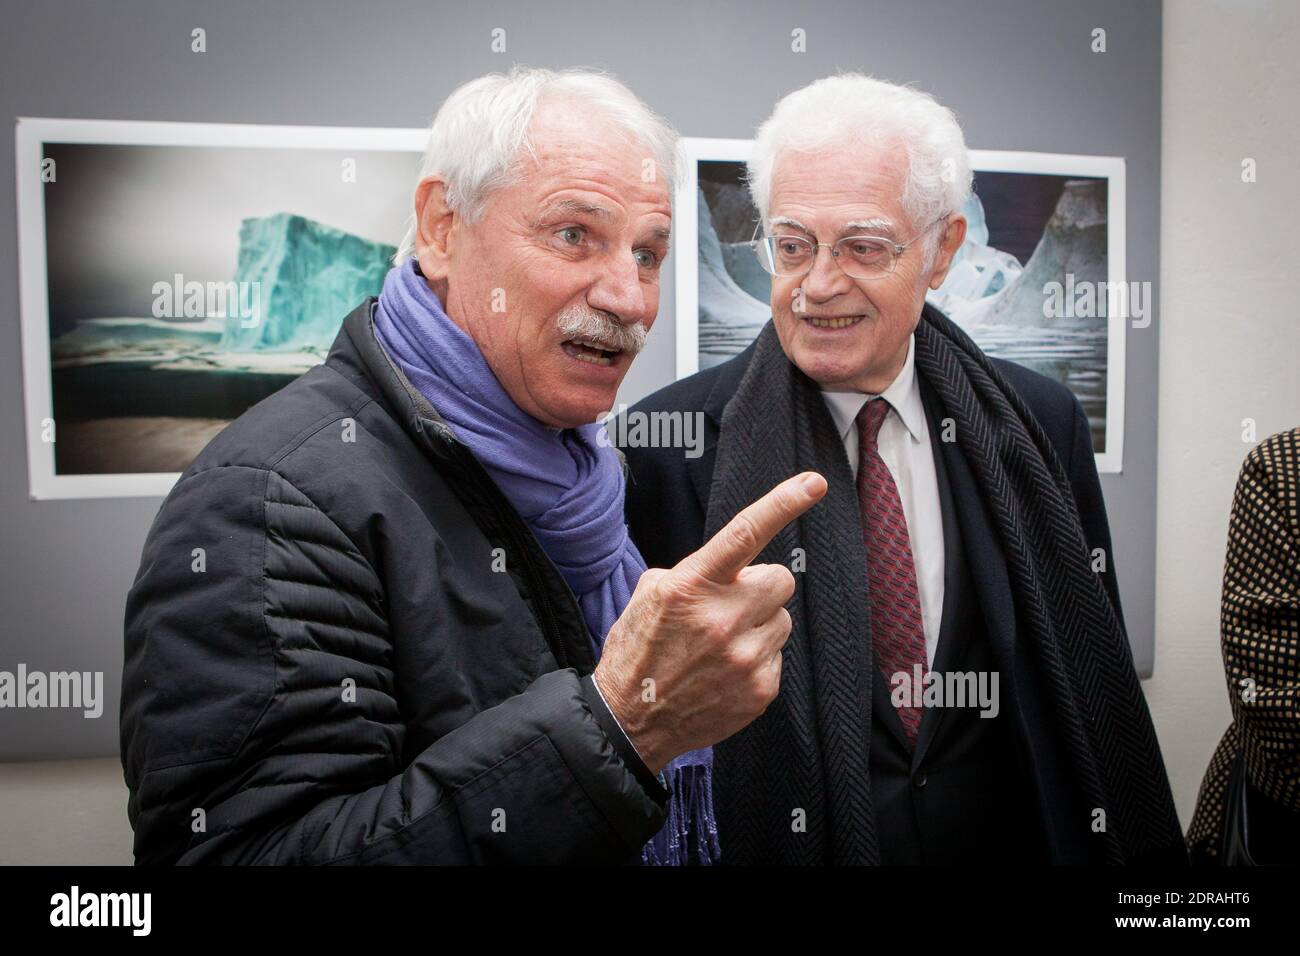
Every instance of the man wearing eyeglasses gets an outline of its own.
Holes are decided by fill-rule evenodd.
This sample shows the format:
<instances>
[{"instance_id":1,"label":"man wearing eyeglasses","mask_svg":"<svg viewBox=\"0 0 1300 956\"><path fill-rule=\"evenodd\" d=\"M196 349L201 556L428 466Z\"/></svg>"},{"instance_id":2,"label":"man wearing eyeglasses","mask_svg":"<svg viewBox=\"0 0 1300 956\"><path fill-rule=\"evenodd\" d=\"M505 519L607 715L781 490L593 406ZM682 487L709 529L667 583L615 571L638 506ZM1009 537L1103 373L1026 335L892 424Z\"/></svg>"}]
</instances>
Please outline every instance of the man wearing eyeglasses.
<instances>
[{"instance_id":1,"label":"man wearing eyeglasses","mask_svg":"<svg viewBox=\"0 0 1300 956\"><path fill-rule=\"evenodd\" d=\"M1124 631L1108 526L1085 412L1065 386L1009 362L988 358L924 296L941 285L964 238L972 176L962 133L952 113L926 94L853 73L824 79L784 97L758 132L749 185L761 219L751 245L771 280L772 319L742 355L649 396L631 414L704 413L704 454L691 458L674 449L629 446L628 519L634 538L651 565L668 566L693 550L779 476L816 469L830 482L824 501L775 536L758 558L795 571L791 637L783 648L780 693L760 718L714 747L714 806L723 863L859 864L1185 862L1185 849L1162 760Z\"/></svg>"}]
</instances>

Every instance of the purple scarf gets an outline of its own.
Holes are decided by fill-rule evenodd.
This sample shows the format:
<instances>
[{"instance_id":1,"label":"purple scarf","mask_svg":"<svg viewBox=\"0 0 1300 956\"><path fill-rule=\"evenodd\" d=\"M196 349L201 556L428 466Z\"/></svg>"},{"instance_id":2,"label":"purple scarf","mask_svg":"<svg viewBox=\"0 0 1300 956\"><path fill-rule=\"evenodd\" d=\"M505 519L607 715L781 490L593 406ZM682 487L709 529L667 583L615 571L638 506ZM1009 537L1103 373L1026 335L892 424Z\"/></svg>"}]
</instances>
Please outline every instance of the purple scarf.
<instances>
[{"instance_id":1,"label":"purple scarf","mask_svg":"<svg viewBox=\"0 0 1300 956\"><path fill-rule=\"evenodd\" d=\"M395 363L471 451L529 527L576 596L598 659L608 631L625 607L646 564L628 534L623 514L625 487L621 462L612 447L597 440L604 426L595 423L569 429L552 429L521 410L500 385L472 338L447 316L413 257L387 274L374 316L376 339ZM712 750L707 748L679 755L664 770L670 796L668 822L641 850L644 864L711 864L721 857L712 803Z\"/></svg>"}]
</instances>

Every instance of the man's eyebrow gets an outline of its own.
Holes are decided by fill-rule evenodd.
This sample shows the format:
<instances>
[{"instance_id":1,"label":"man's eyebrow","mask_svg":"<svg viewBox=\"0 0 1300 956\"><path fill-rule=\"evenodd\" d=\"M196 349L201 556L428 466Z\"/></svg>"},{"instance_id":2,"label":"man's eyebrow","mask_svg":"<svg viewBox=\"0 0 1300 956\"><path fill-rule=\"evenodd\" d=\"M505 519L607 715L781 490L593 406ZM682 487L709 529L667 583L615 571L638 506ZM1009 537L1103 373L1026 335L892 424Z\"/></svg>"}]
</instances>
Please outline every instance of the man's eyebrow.
<instances>
[{"instance_id":1,"label":"man's eyebrow","mask_svg":"<svg viewBox=\"0 0 1300 956\"><path fill-rule=\"evenodd\" d=\"M840 235L853 234L864 231L890 237L895 236L894 224L891 220L882 218L873 218L865 220L852 221L842 224ZM793 227L811 235L813 231L799 221L791 217L777 216L770 219L771 226L782 225Z\"/></svg>"},{"instance_id":2,"label":"man's eyebrow","mask_svg":"<svg viewBox=\"0 0 1300 956\"><path fill-rule=\"evenodd\" d=\"M585 215L607 220L615 219L615 213L606 206L575 199L559 200L549 205L545 208L543 215L558 212L567 212L580 215Z\"/></svg>"},{"instance_id":3,"label":"man's eyebrow","mask_svg":"<svg viewBox=\"0 0 1300 956\"><path fill-rule=\"evenodd\" d=\"M797 220L790 217L780 216L770 218L770 225L773 226L781 225L790 226L801 230L805 232L811 232L806 226Z\"/></svg>"},{"instance_id":4,"label":"man's eyebrow","mask_svg":"<svg viewBox=\"0 0 1300 956\"><path fill-rule=\"evenodd\" d=\"M893 222L887 219L875 218L845 223L842 231L847 234L849 231L864 230L874 234L879 234L892 237L896 235Z\"/></svg>"},{"instance_id":5,"label":"man's eyebrow","mask_svg":"<svg viewBox=\"0 0 1300 956\"><path fill-rule=\"evenodd\" d=\"M652 232L653 237L659 240L666 242L670 241L671 235L671 229L667 227L655 227Z\"/></svg>"}]
</instances>

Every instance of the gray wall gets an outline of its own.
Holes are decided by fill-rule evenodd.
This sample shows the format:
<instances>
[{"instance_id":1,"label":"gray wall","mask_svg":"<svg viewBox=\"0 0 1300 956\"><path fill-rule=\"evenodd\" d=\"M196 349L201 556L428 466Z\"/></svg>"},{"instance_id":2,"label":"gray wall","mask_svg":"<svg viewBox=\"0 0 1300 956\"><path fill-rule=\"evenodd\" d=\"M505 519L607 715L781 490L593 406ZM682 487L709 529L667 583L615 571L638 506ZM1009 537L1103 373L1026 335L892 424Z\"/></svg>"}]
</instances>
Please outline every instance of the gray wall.
<instances>
[{"instance_id":1,"label":"gray wall","mask_svg":"<svg viewBox=\"0 0 1300 956\"><path fill-rule=\"evenodd\" d=\"M747 137L781 94L837 69L861 69L892 80L914 82L957 111L971 147L1121 155L1128 160L1128 279L1155 283L1158 277L1161 12L1158 2L1046 3L1036 0L866 2L562 3L277 2L44 3L8 9L0 50L0 115L7 144L0 144L0 183L13 183L12 119L18 116L362 126L422 126L459 81L518 62L542 66L595 65L617 73L688 136ZM15 229L0 229L0 494L4 570L0 577L0 669L103 670L107 696L104 717L91 721L69 711L0 710L0 760L109 755L117 749L122 605L159 499L33 502L27 496ZM1104 478L1129 629L1149 648L1154 614L1157 299L1153 326L1129 333L1125 473ZM629 376L622 400L633 400L673 378L672 282L650 345ZM0 222L15 223L14 192L0 188ZM191 54L188 35L194 26L207 29L208 52ZM1090 30L1107 28L1108 53L1090 53ZM490 30L507 29L508 53L490 52ZM790 30L807 30L808 53L790 53Z\"/></svg>"}]
</instances>

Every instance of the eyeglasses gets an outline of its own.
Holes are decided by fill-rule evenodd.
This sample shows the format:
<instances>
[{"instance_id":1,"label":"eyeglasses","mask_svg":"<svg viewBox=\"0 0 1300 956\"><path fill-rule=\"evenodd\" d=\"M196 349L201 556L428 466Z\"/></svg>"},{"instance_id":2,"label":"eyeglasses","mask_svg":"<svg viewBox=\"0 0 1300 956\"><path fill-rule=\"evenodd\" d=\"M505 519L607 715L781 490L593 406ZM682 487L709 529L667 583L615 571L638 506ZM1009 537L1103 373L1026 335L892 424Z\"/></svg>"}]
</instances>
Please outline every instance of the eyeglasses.
<instances>
[{"instance_id":1,"label":"eyeglasses","mask_svg":"<svg viewBox=\"0 0 1300 956\"><path fill-rule=\"evenodd\" d=\"M824 246L830 248L832 257L846 275L858 279L875 279L893 273L897 260L906 249L936 224L949 218L946 214L926 225L907 243L897 243L888 238L864 235L843 237L832 244L815 242L797 235L759 236L761 222L756 226L750 244L764 270L776 277L802 277L811 271L816 259L818 249Z\"/></svg>"}]
</instances>

